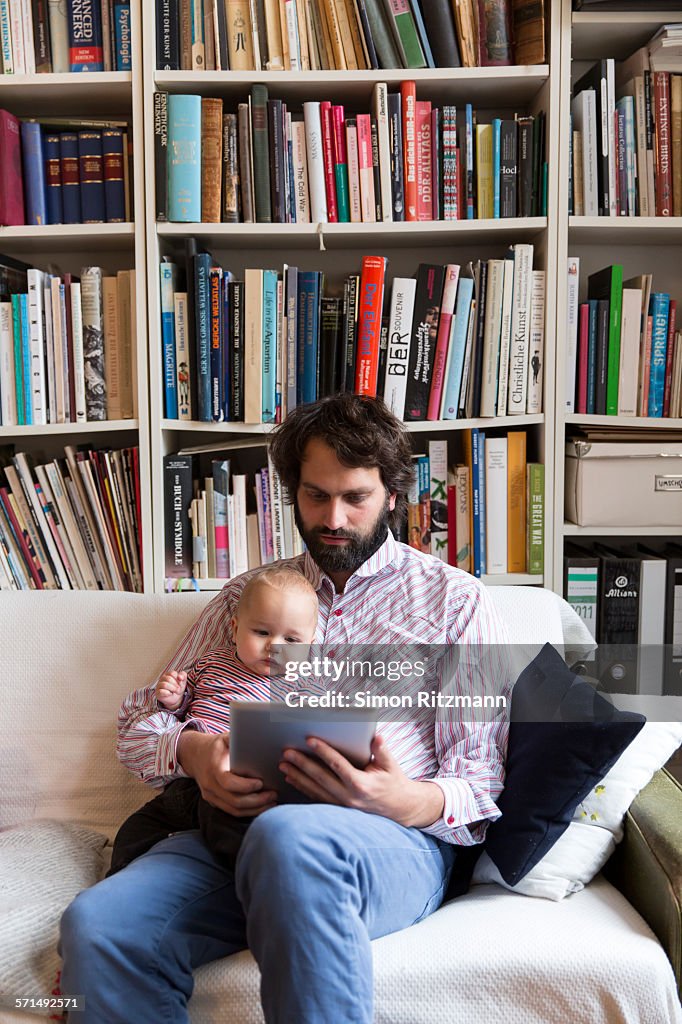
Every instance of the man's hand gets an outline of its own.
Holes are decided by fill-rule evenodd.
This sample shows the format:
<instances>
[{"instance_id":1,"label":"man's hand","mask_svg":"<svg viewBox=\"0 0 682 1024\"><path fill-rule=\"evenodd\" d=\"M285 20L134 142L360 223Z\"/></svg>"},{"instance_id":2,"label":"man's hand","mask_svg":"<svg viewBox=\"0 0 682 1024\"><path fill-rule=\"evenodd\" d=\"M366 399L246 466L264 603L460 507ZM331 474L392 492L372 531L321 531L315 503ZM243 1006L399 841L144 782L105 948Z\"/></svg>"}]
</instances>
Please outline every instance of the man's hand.
<instances>
[{"instance_id":1,"label":"man's hand","mask_svg":"<svg viewBox=\"0 0 682 1024\"><path fill-rule=\"evenodd\" d=\"M197 782L204 799L213 806L237 817L254 817L277 804L277 794L271 790L263 790L262 780L242 777L229 770L229 734L210 735L187 729L179 737L177 749L178 760L185 772Z\"/></svg>"},{"instance_id":2,"label":"man's hand","mask_svg":"<svg viewBox=\"0 0 682 1024\"><path fill-rule=\"evenodd\" d=\"M309 738L307 742L313 753L322 763L294 749L285 750L279 767L288 782L315 801L336 804L357 809L387 817L407 827L424 827L432 824L443 814L444 796L438 785L409 779L389 752L382 737L376 735L371 745L372 761L363 769L357 769L341 754L322 740Z\"/></svg>"},{"instance_id":3,"label":"man's hand","mask_svg":"<svg viewBox=\"0 0 682 1024\"><path fill-rule=\"evenodd\" d=\"M157 701L161 706L170 711L175 711L182 705L183 697L187 684L187 673L184 671L175 671L173 670L161 676L156 685L156 697Z\"/></svg>"}]
</instances>

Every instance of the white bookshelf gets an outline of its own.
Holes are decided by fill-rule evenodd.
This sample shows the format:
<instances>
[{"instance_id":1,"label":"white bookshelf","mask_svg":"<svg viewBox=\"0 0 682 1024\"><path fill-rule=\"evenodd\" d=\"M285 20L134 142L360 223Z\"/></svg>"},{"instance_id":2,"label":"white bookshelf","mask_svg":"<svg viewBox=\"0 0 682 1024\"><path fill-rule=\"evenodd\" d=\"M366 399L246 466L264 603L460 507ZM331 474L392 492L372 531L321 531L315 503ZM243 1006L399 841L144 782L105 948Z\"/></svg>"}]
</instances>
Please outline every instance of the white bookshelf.
<instances>
[{"instance_id":1,"label":"white bookshelf","mask_svg":"<svg viewBox=\"0 0 682 1024\"><path fill-rule=\"evenodd\" d=\"M476 426L495 432L528 429L529 459L546 463L545 576L512 575L489 577L489 583L551 583L553 535L552 505L554 434L554 345L556 314L553 283L556 279L558 165L554 157L559 131L560 27L556 3L547 3L549 63L532 67L340 72L164 72L155 70L154 5L145 5L143 13L144 58L143 92L146 192L147 280L149 319L150 433L152 513L154 541L154 589L164 592L163 455L190 445L266 435L272 427L260 424L209 423L169 421L163 418L159 261L162 255L180 254L186 237L194 237L239 278L245 266L278 267L285 261L302 269L321 269L334 281L360 269L363 254L374 253L389 256L387 281L398 275L412 275L420 262L463 263L474 258L502 257L512 242L534 243L534 268L546 270L547 280L543 414L538 415L408 424L419 445L431 435L452 440L451 456L463 429ZM254 81L266 83L271 97L281 98L298 110L304 100L329 98L352 109L368 109L373 87L378 80L395 87L406 78L416 80L418 96L439 104L472 102L486 121L489 116L513 116L517 111L547 112L546 145L549 156L548 217L509 220L387 224L155 224L153 98L154 90L222 97L230 110L246 97ZM200 589L214 589L220 582L200 580Z\"/></svg>"},{"instance_id":2,"label":"white bookshelf","mask_svg":"<svg viewBox=\"0 0 682 1024\"><path fill-rule=\"evenodd\" d=\"M123 117L131 121L133 136L133 176L130 184L134 218L131 223L113 224L0 227L0 251L43 269L79 274L82 266L100 265L106 274L136 268L136 337L133 355L136 384L134 389L135 419L31 426L0 426L0 440L32 454L62 455L64 444L90 443L113 447L139 445L142 547L145 572L145 591L153 591L152 558L152 512L149 447L146 263L143 122L142 109L142 41L140 0L131 3L132 71L4 76L0 80L0 106L19 116Z\"/></svg>"},{"instance_id":3,"label":"white bookshelf","mask_svg":"<svg viewBox=\"0 0 682 1024\"><path fill-rule=\"evenodd\" d=\"M682 523L661 527L582 527L564 521L564 447L568 429L574 426L594 426L618 428L647 428L655 439L667 430L682 428L682 419L567 414L565 402L566 381L565 350L567 298L566 263L568 255L580 257L580 301L585 300L588 275L613 263L622 263L624 280L648 271L654 274L654 290L670 292L672 298L682 301L682 217L568 217L569 146L568 133L572 81L598 59L608 57L623 60L649 41L663 23L682 22L682 2L678 11L655 11L655 3L642 3L642 12L571 12L571 0L561 0L561 136L557 144L560 171L558 221L557 338L554 518L556 529L553 574L553 587L559 594L563 590L563 539L611 538L616 547L620 538L631 541L641 538L669 538L682 536Z\"/></svg>"}]
</instances>

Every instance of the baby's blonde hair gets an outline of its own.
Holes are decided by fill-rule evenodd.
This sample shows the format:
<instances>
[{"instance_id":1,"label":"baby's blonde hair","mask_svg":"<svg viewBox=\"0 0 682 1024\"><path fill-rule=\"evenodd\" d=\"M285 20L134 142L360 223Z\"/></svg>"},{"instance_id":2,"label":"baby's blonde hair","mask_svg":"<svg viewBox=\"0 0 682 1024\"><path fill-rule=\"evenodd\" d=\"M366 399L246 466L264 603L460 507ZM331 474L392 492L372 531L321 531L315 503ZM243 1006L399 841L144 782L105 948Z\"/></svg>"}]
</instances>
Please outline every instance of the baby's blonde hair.
<instances>
[{"instance_id":1,"label":"baby's blonde hair","mask_svg":"<svg viewBox=\"0 0 682 1024\"><path fill-rule=\"evenodd\" d=\"M235 614L238 614L239 607L250 597L259 585L268 585L280 590L292 589L306 595L315 602L316 608L318 603L317 593L309 580L298 570L290 565L277 563L265 567L251 577L245 584L240 595L239 600Z\"/></svg>"}]
</instances>

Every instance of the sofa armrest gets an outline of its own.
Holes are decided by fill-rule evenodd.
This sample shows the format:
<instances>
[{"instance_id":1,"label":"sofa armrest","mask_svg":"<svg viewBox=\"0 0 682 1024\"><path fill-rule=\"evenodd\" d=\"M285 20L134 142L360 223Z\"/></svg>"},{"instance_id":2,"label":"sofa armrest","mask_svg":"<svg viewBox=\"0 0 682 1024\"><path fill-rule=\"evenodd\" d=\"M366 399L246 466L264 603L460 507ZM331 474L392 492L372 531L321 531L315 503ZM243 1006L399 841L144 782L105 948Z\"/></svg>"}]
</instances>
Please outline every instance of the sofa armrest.
<instances>
[{"instance_id":1,"label":"sofa armrest","mask_svg":"<svg viewBox=\"0 0 682 1024\"><path fill-rule=\"evenodd\" d=\"M605 873L646 921L658 938L671 961L681 996L682 992L682 785L663 768L656 773L647 787L640 793L631 806L625 820L624 838L609 862Z\"/></svg>"}]
</instances>

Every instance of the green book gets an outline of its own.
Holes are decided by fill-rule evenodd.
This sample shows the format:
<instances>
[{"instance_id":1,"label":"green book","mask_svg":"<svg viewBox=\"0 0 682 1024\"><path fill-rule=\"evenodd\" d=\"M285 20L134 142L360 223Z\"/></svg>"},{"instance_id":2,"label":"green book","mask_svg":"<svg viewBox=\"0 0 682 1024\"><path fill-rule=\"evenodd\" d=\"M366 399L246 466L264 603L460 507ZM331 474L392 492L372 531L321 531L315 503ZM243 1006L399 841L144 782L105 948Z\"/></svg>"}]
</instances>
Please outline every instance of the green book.
<instances>
[{"instance_id":1,"label":"green book","mask_svg":"<svg viewBox=\"0 0 682 1024\"><path fill-rule=\"evenodd\" d=\"M409 0L384 0L387 17L392 29L397 48L406 68L411 69L425 68L427 64L410 5Z\"/></svg>"},{"instance_id":2,"label":"green book","mask_svg":"<svg viewBox=\"0 0 682 1024\"><path fill-rule=\"evenodd\" d=\"M618 393L620 362L620 343L622 308L623 276L623 266L617 264L605 268L588 277L588 299L604 299L609 301L609 314L606 395L606 415L618 415Z\"/></svg>"},{"instance_id":3,"label":"green book","mask_svg":"<svg viewBox=\"0 0 682 1024\"><path fill-rule=\"evenodd\" d=\"M267 86L256 82L251 88L251 103L253 158L253 169L256 219L257 223L270 223L272 219L270 179L270 162L267 107L268 99L268 91Z\"/></svg>"},{"instance_id":4,"label":"green book","mask_svg":"<svg viewBox=\"0 0 682 1024\"><path fill-rule=\"evenodd\" d=\"M544 465L537 463L527 463L527 561L528 573L535 575L542 575L544 570Z\"/></svg>"}]
</instances>

